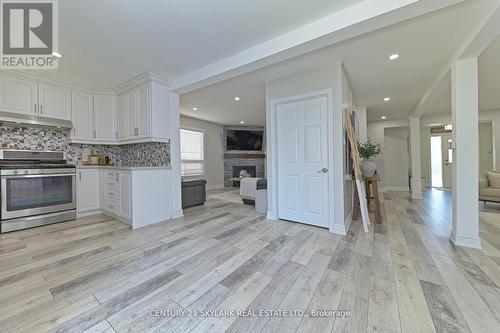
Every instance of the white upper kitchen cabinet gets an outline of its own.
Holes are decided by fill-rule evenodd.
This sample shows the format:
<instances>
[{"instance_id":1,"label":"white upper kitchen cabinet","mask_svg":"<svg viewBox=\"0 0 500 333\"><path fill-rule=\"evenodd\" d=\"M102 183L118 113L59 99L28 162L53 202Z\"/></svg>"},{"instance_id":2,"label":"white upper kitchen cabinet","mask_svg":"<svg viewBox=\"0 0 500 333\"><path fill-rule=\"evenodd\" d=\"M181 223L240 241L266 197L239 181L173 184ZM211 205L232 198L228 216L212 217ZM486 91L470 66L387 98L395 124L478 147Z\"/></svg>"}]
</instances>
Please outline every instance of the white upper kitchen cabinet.
<instances>
[{"instance_id":1,"label":"white upper kitchen cabinet","mask_svg":"<svg viewBox=\"0 0 500 333\"><path fill-rule=\"evenodd\" d=\"M138 108L136 114L136 135L140 137L146 137L150 136L151 119L150 96L150 84L144 84L139 87L137 92L138 102Z\"/></svg>"},{"instance_id":2,"label":"white upper kitchen cabinet","mask_svg":"<svg viewBox=\"0 0 500 333\"><path fill-rule=\"evenodd\" d=\"M116 107L116 96L110 95L94 95L93 98L94 125L95 135L96 133L95 139L100 142L116 142L117 138L117 128L116 122L117 118Z\"/></svg>"},{"instance_id":3,"label":"white upper kitchen cabinet","mask_svg":"<svg viewBox=\"0 0 500 333\"><path fill-rule=\"evenodd\" d=\"M42 84L38 84L38 112L39 116L66 120L71 120L71 90L61 86Z\"/></svg>"},{"instance_id":4,"label":"white upper kitchen cabinet","mask_svg":"<svg viewBox=\"0 0 500 333\"><path fill-rule=\"evenodd\" d=\"M100 189L99 185L100 181L100 174L99 169L95 168L96 169L82 169L78 170L77 177L77 209L78 213L81 213L100 209L100 202L99 195Z\"/></svg>"},{"instance_id":5,"label":"white upper kitchen cabinet","mask_svg":"<svg viewBox=\"0 0 500 333\"><path fill-rule=\"evenodd\" d=\"M0 78L0 107L2 111L36 116L38 111L38 100L37 83L33 81L5 76Z\"/></svg>"},{"instance_id":6,"label":"white upper kitchen cabinet","mask_svg":"<svg viewBox=\"0 0 500 333\"><path fill-rule=\"evenodd\" d=\"M170 94L168 86L154 80L147 80L131 87L120 93L118 107L118 138L120 143L129 143L155 141L162 142L168 141L168 121Z\"/></svg>"},{"instance_id":7,"label":"white upper kitchen cabinet","mask_svg":"<svg viewBox=\"0 0 500 333\"><path fill-rule=\"evenodd\" d=\"M127 126L127 138L135 138L138 133L137 124L137 113L141 111L138 110L139 106L139 89L134 89L128 93L128 104L126 120L128 121Z\"/></svg>"},{"instance_id":8,"label":"white upper kitchen cabinet","mask_svg":"<svg viewBox=\"0 0 500 333\"><path fill-rule=\"evenodd\" d=\"M129 111L128 113L129 107L129 93L125 93L118 96L117 120L118 140L123 140L129 138L129 123L128 119Z\"/></svg>"},{"instance_id":9,"label":"white upper kitchen cabinet","mask_svg":"<svg viewBox=\"0 0 500 333\"><path fill-rule=\"evenodd\" d=\"M93 106L93 95L89 93L82 91L73 90L72 95L72 118L73 128L71 138L73 140L81 140L86 141L93 140L95 136L94 129Z\"/></svg>"}]
</instances>

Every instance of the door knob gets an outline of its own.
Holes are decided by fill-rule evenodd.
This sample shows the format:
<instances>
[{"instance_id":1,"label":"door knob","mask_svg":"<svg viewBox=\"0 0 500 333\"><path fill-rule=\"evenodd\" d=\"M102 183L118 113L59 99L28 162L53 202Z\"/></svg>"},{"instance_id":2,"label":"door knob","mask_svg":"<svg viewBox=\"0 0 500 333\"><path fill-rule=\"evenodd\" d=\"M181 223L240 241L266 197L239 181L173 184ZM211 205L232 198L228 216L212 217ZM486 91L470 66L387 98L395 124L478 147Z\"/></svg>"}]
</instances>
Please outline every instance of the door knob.
<instances>
[{"instance_id":1,"label":"door knob","mask_svg":"<svg viewBox=\"0 0 500 333\"><path fill-rule=\"evenodd\" d=\"M326 168L324 168L316 172L321 173L327 173L328 171L328 169Z\"/></svg>"}]
</instances>

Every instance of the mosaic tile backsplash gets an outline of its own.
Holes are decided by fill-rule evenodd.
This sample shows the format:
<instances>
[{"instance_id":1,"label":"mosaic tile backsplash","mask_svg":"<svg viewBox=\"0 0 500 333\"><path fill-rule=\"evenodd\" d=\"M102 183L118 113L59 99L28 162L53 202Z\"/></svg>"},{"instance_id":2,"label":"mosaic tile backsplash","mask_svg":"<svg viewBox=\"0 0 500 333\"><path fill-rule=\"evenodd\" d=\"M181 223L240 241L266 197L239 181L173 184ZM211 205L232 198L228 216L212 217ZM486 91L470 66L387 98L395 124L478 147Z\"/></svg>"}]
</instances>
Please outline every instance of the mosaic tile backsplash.
<instances>
[{"instance_id":1,"label":"mosaic tile backsplash","mask_svg":"<svg viewBox=\"0 0 500 333\"><path fill-rule=\"evenodd\" d=\"M110 159L110 164L126 166L135 166L142 167L146 166L150 167L161 166L170 166L170 148L168 143L150 142L152 143L143 143L122 145L118 146L114 145L100 145L78 144L68 144L66 149L68 162L74 164L81 160L84 149L93 150L98 154L106 154Z\"/></svg>"},{"instance_id":2,"label":"mosaic tile backsplash","mask_svg":"<svg viewBox=\"0 0 500 333\"><path fill-rule=\"evenodd\" d=\"M44 128L18 127L14 126L0 125L0 143L2 149L42 150L59 151L65 150L66 140L66 132L60 129Z\"/></svg>"},{"instance_id":3,"label":"mosaic tile backsplash","mask_svg":"<svg viewBox=\"0 0 500 333\"><path fill-rule=\"evenodd\" d=\"M169 143L161 143L157 142L119 145L121 146L111 145L69 144L66 143L66 131L61 129L43 128L16 126L10 126L5 124L0 126L0 144L2 149L50 150L55 151L66 151L68 162L74 164L81 160L84 149L93 150L97 153L109 156L111 164L115 165L147 167L162 166L170 166L170 147Z\"/></svg>"}]
</instances>

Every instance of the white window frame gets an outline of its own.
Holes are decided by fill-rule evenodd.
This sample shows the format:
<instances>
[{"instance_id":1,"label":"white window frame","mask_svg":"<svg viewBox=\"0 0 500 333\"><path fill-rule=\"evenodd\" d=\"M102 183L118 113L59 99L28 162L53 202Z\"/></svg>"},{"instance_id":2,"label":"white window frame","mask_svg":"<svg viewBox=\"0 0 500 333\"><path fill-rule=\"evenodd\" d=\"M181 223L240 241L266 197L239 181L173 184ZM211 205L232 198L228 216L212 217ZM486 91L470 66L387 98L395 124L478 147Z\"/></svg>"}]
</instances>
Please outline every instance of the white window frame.
<instances>
[{"instance_id":1,"label":"white window frame","mask_svg":"<svg viewBox=\"0 0 500 333\"><path fill-rule=\"evenodd\" d=\"M181 169L181 176L182 180L206 179L206 175L207 151L207 131L204 129L193 127L185 126L181 126L180 131L184 130L202 133L203 135L203 172L202 174L188 175L183 175L182 172L182 166ZM182 148L180 148L181 152L181 167L184 162L182 158ZM199 163L198 159L192 163ZM182 146L182 142L180 142L181 144Z\"/></svg>"}]
</instances>

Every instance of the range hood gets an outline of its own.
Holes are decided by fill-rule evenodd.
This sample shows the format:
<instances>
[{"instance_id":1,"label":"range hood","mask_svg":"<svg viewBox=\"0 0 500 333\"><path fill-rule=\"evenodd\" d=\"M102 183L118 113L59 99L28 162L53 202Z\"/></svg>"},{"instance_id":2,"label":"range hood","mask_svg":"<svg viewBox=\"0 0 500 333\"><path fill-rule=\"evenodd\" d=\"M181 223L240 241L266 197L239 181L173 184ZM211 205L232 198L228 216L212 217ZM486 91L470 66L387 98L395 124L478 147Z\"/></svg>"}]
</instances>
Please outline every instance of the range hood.
<instances>
[{"instance_id":1,"label":"range hood","mask_svg":"<svg viewBox=\"0 0 500 333\"><path fill-rule=\"evenodd\" d=\"M73 127L72 122L68 120L64 120L46 117L38 117L40 116L22 114L7 112L0 111L0 123L6 123L28 125L43 126L70 129Z\"/></svg>"}]
</instances>

